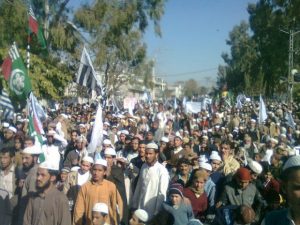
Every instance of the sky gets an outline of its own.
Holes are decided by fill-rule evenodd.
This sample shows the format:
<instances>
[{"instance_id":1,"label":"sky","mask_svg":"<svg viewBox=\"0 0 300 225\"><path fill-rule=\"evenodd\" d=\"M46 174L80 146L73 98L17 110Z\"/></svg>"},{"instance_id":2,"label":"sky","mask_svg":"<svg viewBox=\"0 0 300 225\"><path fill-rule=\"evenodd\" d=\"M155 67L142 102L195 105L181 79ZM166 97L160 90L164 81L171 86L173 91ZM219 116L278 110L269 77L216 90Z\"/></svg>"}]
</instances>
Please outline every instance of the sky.
<instances>
[{"instance_id":1,"label":"sky","mask_svg":"<svg viewBox=\"0 0 300 225\"><path fill-rule=\"evenodd\" d=\"M144 39L148 47L148 57L155 60L155 74L169 83L173 83L177 81L185 81L189 79L194 79L201 85L206 86L210 86L216 81L218 65L224 64L221 56L222 52L229 52L229 47L225 44L230 31L243 20L248 21L249 17L246 9L249 2L253 3L257 0L168 0L165 9L165 13L160 23L162 32L162 38L154 34L153 26L150 26L145 35Z\"/></svg>"}]
</instances>

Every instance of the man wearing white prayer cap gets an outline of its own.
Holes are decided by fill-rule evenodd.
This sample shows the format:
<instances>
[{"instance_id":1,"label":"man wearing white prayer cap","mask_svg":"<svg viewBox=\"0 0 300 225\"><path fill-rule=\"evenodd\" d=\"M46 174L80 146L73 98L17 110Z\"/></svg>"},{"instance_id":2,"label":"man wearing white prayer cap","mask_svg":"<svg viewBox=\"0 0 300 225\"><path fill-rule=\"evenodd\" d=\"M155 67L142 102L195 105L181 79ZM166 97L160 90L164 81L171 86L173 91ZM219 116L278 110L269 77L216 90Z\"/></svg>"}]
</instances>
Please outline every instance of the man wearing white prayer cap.
<instances>
[{"instance_id":1,"label":"man wearing white prayer cap","mask_svg":"<svg viewBox=\"0 0 300 225\"><path fill-rule=\"evenodd\" d=\"M29 200L26 208L23 220L23 225L39 225L43 221L47 221L46 225L47 224L52 225L71 225L71 217L70 213L68 209L68 201L65 195L56 188L56 183L59 172L59 162L45 161L40 164L37 171L36 186L37 192L29 196Z\"/></svg>"},{"instance_id":2,"label":"man wearing white prayer cap","mask_svg":"<svg viewBox=\"0 0 300 225\"><path fill-rule=\"evenodd\" d=\"M212 167L210 163L206 162L200 162L199 164L199 168L205 170L207 174L208 180L205 182L204 189L207 195L209 203L209 207L214 207L215 203L216 187L215 183L212 180L210 176L212 171Z\"/></svg>"},{"instance_id":3,"label":"man wearing white prayer cap","mask_svg":"<svg viewBox=\"0 0 300 225\"><path fill-rule=\"evenodd\" d=\"M213 150L210 156L210 162L212 167L212 171L214 172L217 171L220 167L222 163L222 160L218 152L214 151Z\"/></svg>"},{"instance_id":4,"label":"man wearing white prayer cap","mask_svg":"<svg viewBox=\"0 0 300 225\"><path fill-rule=\"evenodd\" d=\"M28 193L35 192L36 190L36 184L35 186L38 164L38 160L39 156L42 152L42 151L39 145L32 145L34 146L27 147L23 150L22 155L22 159L23 171L27 173L27 176L24 182L24 184L22 190L22 197L25 197Z\"/></svg>"},{"instance_id":5,"label":"man wearing white prayer cap","mask_svg":"<svg viewBox=\"0 0 300 225\"><path fill-rule=\"evenodd\" d=\"M162 204L166 199L167 195L167 191L169 183L169 174L167 170L163 165L158 162L158 157L159 151L158 146L154 143L148 143L146 147L145 155L146 161L141 168L140 173L135 191L133 196L132 203L132 208L136 209L140 208L145 210L148 214L150 220L161 210Z\"/></svg>"},{"instance_id":6,"label":"man wearing white prayer cap","mask_svg":"<svg viewBox=\"0 0 300 225\"><path fill-rule=\"evenodd\" d=\"M148 220L148 214L145 210L141 209L136 209L132 216L132 217L129 222L130 225L145 225Z\"/></svg>"},{"instance_id":7,"label":"man wearing white prayer cap","mask_svg":"<svg viewBox=\"0 0 300 225\"><path fill-rule=\"evenodd\" d=\"M95 204L100 202L105 203L108 207L108 216L105 222L111 225L117 225L122 220L123 216L123 203L120 195L117 189L115 184L105 179L106 174L107 170L107 164L106 160L100 158L95 160L91 170L92 176L91 180L87 181L80 189L76 201L74 211L74 224L79 225L83 224L83 221L86 220L86 225L92 225L92 210Z\"/></svg>"},{"instance_id":8,"label":"man wearing white prayer cap","mask_svg":"<svg viewBox=\"0 0 300 225\"><path fill-rule=\"evenodd\" d=\"M72 209L71 212L73 212L73 206L74 206L80 187L86 183L87 181L91 179L91 175L90 170L94 162L93 158L89 156L85 156L81 161L79 169L75 171L71 171L68 175L67 179L64 183L63 191L66 195L69 201L69 209Z\"/></svg>"},{"instance_id":9,"label":"man wearing white prayer cap","mask_svg":"<svg viewBox=\"0 0 300 225\"><path fill-rule=\"evenodd\" d=\"M8 148L14 147L14 137L17 131L15 127L11 126L8 126L10 127L4 129L3 131L4 135L3 138L3 142L0 143L0 149L4 148L5 147L10 147Z\"/></svg>"},{"instance_id":10,"label":"man wearing white prayer cap","mask_svg":"<svg viewBox=\"0 0 300 225\"><path fill-rule=\"evenodd\" d=\"M250 172L252 180L253 181L257 180L257 177L262 173L263 169L260 163L259 163L255 161L250 159L248 162L248 165L247 166L250 170Z\"/></svg>"},{"instance_id":11,"label":"man wearing white prayer cap","mask_svg":"<svg viewBox=\"0 0 300 225\"><path fill-rule=\"evenodd\" d=\"M109 225L105 222L108 216L108 208L107 204L103 203L96 203L93 208L92 211L92 221L93 225Z\"/></svg>"}]
</instances>

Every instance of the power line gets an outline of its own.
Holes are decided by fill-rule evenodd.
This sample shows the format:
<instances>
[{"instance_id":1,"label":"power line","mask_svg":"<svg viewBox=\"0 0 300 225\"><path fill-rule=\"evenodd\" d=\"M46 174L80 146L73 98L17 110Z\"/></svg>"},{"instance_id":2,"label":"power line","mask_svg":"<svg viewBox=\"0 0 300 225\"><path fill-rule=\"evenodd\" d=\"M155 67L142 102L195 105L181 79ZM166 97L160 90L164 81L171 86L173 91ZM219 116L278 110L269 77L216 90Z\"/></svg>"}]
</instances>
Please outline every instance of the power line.
<instances>
[{"instance_id":1,"label":"power line","mask_svg":"<svg viewBox=\"0 0 300 225\"><path fill-rule=\"evenodd\" d=\"M201 70L186 72L178 73L163 75L156 75L159 77L167 77L182 76L192 74L202 73L204 72L213 71L218 69L218 67L213 67L215 68L210 68Z\"/></svg>"}]
</instances>

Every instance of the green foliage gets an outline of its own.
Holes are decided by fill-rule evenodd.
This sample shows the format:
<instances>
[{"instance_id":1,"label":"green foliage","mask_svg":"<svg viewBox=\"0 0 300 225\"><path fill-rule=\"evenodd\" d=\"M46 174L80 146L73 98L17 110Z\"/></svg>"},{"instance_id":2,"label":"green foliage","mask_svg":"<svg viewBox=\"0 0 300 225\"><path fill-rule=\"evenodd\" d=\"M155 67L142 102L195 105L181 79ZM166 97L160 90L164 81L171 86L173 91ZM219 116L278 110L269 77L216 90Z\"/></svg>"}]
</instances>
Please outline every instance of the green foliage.
<instances>
[{"instance_id":1,"label":"green foliage","mask_svg":"<svg viewBox=\"0 0 300 225\"><path fill-rule=\"evenodd\" d=\"M198 90L198 86L197 82L193 79L189 79L191 80L186 81L184 84L183 88L184 96L190 97L194 96L198 94L197 92Z\"/></svg>"},{"instance_id":2,"label":"green foliage","mask_svg":"<svg viewBox=\"0 0 300 225\"><path fill-rule=\"evenodd\" d=\"M239 25L234 27L230 34L227 43L231 48L229 54L222 54L225 64L219 68L218 80L217 84L220 89L226 82L229 89L236 93L243 92L250 95L255 95L264 94L271 97L275 93L279 94L287 91L279 81L280 77L288 77L288 71L289 35L280 30L284 30L288 32L292 29L296 30L300 28L300 17L299 12L300 4L300 0L260 0L255 4L249 4L247 9L249 14L249 24L243 22ZM294 53L294 67L299 66L300 55ZM299 48L300 36L295 35L294 49Z\"/></svg>"},{"instance_id":3,"label":"green foliage","mask_svg":"<svg viewBox=\"0 0 300 225\"><path fill-rule=\"evenodd\" d=\"M32 0L31 4L40 25L42 27L47 44L47 54L41 49L35 36L31 34L31 51L30 69L29 74L31 78L33 89L36 95L43 98L48 98L59 99L63 94L64 89L72 79L77 68L83 42L85 42L86 37L90 43L90 47L93 51L92 57L97 70L105 73L105 81L111 93L127 80L133 79L133 75L142 76L145 81L145 86L151 87L151 75L152 63L146 60L146 45L143 43L142 38L149 21L153 21L156 34L161 35L159 23L164 11L164 0L148 0L128 1L110 0L96 1L91 5L86 4L78 9L74 14L68 7L69 0ZM28 37L28 19L27 12L28 8L27 1L18 0L12 1L0 1L0 64L6 56L9 47L15 40L20 49L26 49ZM21 55L26 56L23 50ZM84 38L81 31L85 32Z\"/></svg>"},{"instance_id":4,"label":"green foliage","mask_svg":"<svg viewBox=\"0 0 300 225\"><path fill-rule=\"evenodd\" d=\"M64 88L72 79L72 75L65 64L61 63L54 58L48 57L46 62L43 58L36 55L31 54L31 66L29 72L29 76L31 80L32 87L35 95L38 97L49 99L59 100L64 93ZM0 49L0 58L4 59L7 55L8 49ZM26 55L25 50L19 50L23 60ZM13 93L10 94L13 96Z\"/></svg>"},{"instance_id":5,"label":"green foliage","mask_svg":"<svg viewBox=\"0 0 300 225\"><path fill-rule=\"evenodd\" d=\"M42 50L35 35L30 35L30 67L29 74L35 95L42 98L59 100L63 96L64 88L68 85L75 73L75 69L74 65L77 64L77 59L79 54L76 50L78 46L82 43L77 30L75 30L71 23L68 23L68 9L66 6L69 0L52 1L34 0L31 3L36 17L39 21L39 25L43 28L48 48L46 52ZM0 64L8 54L8 50L14 40L20 49L26 49L28 42L28 17L27 13L28 7L23 1L19 0L13 1L0 1ZM24 50L21 50L24 62L26 62L26 54ZM69 63L61 63L62 60Z\"/></svg>"},{"instance_id":6,"label":"green foliage","mask_svg":"<svg viewBox=\"0 0 300 225\"><path fill-rule=\"evenodd\" d=\"M144 73L145 78L146 86L152 85L146 80L149 80L149 72L142 71L148 71L151 66L146 59L146 46L142 40L143 34L148 24L148 19L154 22L156 33L160 35L159 21L163 13L164 5L164 0L127 1L109 0L103 1L97 1L92 5L85 5L75 12L75 24L80 28L89 33L90 37L91 47L95 55L95 64L100 70L105 72L105 77L104 82L108 89L109 95L119 88L120 85L127 80L133 79L132 75L140 76Z\"/></svg>"}]
</instances>

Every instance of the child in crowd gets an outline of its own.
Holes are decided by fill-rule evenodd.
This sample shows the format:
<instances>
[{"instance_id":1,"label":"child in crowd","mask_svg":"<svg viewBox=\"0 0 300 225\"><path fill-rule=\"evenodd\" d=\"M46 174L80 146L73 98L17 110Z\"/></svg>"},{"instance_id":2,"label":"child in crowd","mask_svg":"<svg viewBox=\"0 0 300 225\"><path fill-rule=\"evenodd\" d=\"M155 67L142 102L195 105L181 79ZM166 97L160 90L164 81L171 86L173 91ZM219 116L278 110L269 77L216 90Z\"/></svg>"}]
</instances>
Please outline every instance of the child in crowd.
<instances>
[{"instance_id":1,"label":"child in crowd","mask_svg":"<svg viewBox=\"0 0 300 225\"><path fill-rule=\"evenodd\" d=\"M168 192L168 198L167 202L164 202L162 206L162 210L160 212L153 220L150 224L157 225L157 224L164 225L179 225L188 224L189 220L193 219L194 217L192 208L190 202L186 199L184 197L183 192L183 188L181 184L176 183L172 185L171 185Z\"/></svg>"}]
</instances>

